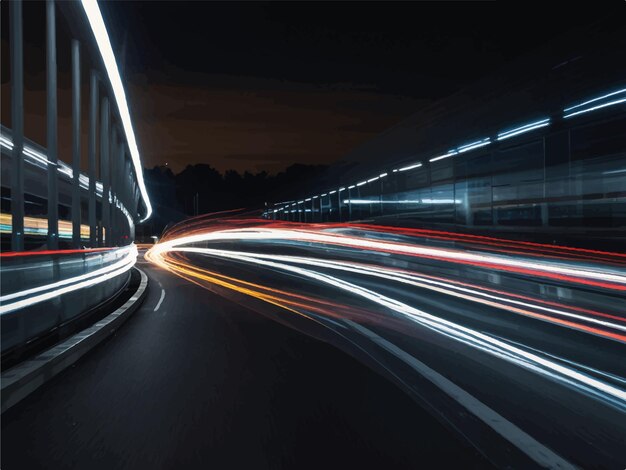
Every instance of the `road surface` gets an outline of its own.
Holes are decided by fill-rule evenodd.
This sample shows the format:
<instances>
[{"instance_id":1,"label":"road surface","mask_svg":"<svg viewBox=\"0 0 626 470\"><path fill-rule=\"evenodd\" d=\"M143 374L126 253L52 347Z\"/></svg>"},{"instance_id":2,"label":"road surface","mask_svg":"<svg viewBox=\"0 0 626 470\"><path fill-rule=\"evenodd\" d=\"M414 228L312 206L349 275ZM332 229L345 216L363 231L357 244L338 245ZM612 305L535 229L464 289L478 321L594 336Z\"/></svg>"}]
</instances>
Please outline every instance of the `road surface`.
<instances>
[{"instance_id":1,"label":"road surface","mask_svg":"<svg viewBox=\"0 0 626 470\"><path fill-rule=\"evenodd\" d=\"M626 453L626 254L572 248L433 231L352 224L303 224L235 218L227 220L204 217L173 228L147 256L150 260L197 284L315 336L325 338L391 379L411 396L483 452L498 466L569 468L623 468ZM266 306L283 308L278 314Z\"/></svg>"},{"instance_id":2,"label":"road surface","mask_svg":"<svg viewBox=\"0 0 626 470\"><path fill-rule=\"evenodd\" d=\"M393 384L330 345L308 337L145 262L138 264L150 277L150 291L143 305L111 339L98 347L70 368L2 415L2 469L72 468L81 469L259 468L327 468L340 467L415 468L429 462L456 468L483 468L489 464L476 451L453 434Z\"/></svg>"},{"instance_id":3,"label":"road surface","mask_svg":"<svg viewBox=\"0 0 626 470\"><path fill-rule=\"evenodd\" d=\"M2 416L4 468L42 467L115 468L227 467L278 468L362 467L391 468L441 467L484 468L492 465L511 468L623 468L626 452L626 255L438 232L341 224L309 225L243 219L219 220L200 218L175 227L145 257L154 265L140 262L152 280L146 303L112 339Z\"/></svg>"}]
</instances>

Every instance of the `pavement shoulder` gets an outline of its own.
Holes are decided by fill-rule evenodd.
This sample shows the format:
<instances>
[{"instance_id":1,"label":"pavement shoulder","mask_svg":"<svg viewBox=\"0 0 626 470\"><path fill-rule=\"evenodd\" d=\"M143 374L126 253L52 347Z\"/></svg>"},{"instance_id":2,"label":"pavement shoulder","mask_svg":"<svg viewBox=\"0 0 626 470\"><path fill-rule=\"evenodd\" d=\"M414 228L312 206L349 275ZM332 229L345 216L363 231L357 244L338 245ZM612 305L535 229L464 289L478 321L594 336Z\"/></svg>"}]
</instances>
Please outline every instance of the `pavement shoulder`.
<instances>
[{"instance_id":1,"label":"pavement shoulder","mask_svg":"<svg viewBox=\"0 0 626 470\"><path fill-rule=\"evenodd\" d=\"M120 307L93 325L81 331L32 358L14 366L1 374L1 412L3 413L55 376L73 364L88 352L110 336L140 307L147 293L148 277L143 270L136 268L141 277L137 291Z\"/></svg>"}]
</instances>

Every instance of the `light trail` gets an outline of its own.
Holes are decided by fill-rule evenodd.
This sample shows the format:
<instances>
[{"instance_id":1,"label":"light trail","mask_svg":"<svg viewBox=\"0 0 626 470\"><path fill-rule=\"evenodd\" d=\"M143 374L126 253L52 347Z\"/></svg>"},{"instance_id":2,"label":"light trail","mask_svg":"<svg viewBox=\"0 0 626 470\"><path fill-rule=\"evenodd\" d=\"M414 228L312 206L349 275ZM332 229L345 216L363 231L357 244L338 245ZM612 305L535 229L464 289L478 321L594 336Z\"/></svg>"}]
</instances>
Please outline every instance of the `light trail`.
<instances>
[{"instance_id":1,"label":"light trail","mask_svg":"<svg viewBox=\"0 0 626 470\"><path fill-rule=\"evenodd\" d=\"M343 271L384 279L430 290L517 313L569 327L626 343L626 335L610 332L611 329L626 332L626 318L595 313L599 316L606 316L615 320L620 323L612 322L542 305L504 297L486 292L482 292L481 288L467 284L463 287L450 282L443 282L385 267L327 260L320 261L316 259L291 256L269 255L256 253L231 251L202 248L179 247L170 251L196 253L228 258L239 259L243 256L247 259L266 260L272 260ZM538 310L608 328L609 330L600 329L534 312L531 310Z\"/></svg>"},{"instance_id":2,"label":"light trail","mask_svg":"<svg viewBox=\"0 0 626 470\"><path fill-rule=\"evenodd\" d=\"M626 345L626 316L575 306L475 284L466 281L430 275L378 264L392 255L432 259L452 265L462 264L549 279L616 292L625 291L626 275L624 270L609 264L583 262L576 259L577 254L612 260L621 266L621 255L614 257L609 253L579 251L565 247L522 246L530 255L516 257L466 251L370 238L365 231L361 236L333 232L338 226L330 224L304 227L283 222L273 223L234 219L222 223L199 218L164 235L164 240L148 251L146 259L208 289L214 285L262 300L302 315L312 311L326 318L373 323L402 330L402 319L415 323L451 340L535 373L626 412L626 393L613 378L618 376L576 361L566 360L540 349L529 347L412 306L407 301L417 289L427 291L509 313L609 340ZM312 289L317 295L303 296L285 289L276 289L204 269L186 255L202 256L255 266L261 269L298 276L323 285L331 291L342 291L370 303L369 313L351 311L353 306L320 304L319 288ZM276 247L300 246L308 250L339 247L346 257L351 253L388 254L383 257L371 257L372 263L277 254ZM497 247L519 247L521 242L488 239L484 241ZM252 244L249 250L210 248L206 245L227 242L229 247ZM407 295L388 295L393 284L404 286ZM361 277L372 279L367 288L359 284ZM351 232L359 232L359 227L349 226ZM274 247L269 253L260 247ZM387 228L375 227L378 234Z\"/></svg>"},{"instance_id":3,"label":"light trail","mask_svg":"<svg viewBox=\"0 0 626 470\"><path fill-rule=\"evenodd\" d=\"M473 266L490 268L532 276L536 276L626 292L626 273L609 268L591 268L582 266L572 267L556 261L521 259L488 254L481 254L455 249L410 245L406 243L381 241L345 235L326 233L321 231L276 229L260 227L252 229L229 229L184 236L171 241L165 241L155 246L152 251L156 254L160 251L166 251L176 245L188 244L212 241L291 241L348 247L381 253L388 253L418 257Z\"/></svg>"},{"instance_id":4,"label":"light trail","mask_svg":"<svg viewBox=\"0 0 626 470\"><path fill-rule=\"evenodd\" d=\"M23 218L24 224L24 235L46 236L48 232L48 218L27 216ZM58 237L65 239L71 239L73 234L73 226L71 221L63 220L58 220ZM0 233L8 234L12 234L12 214L0 213ZM80 238L83 240L88 240L90 235L90 225L80 224Z\"/></svg>"},{"instance_id":5,"label":"light trail","mask_svg":"<svg viewBox=\"0 0 626 470\"><path fill-rule=\"evenodd\" d=\"M152 215L152 207L146 187L143 174L143 168L126 98L124 87L117 65L117 61L113 52L108 33L98 5L97 0L80 0L99 49L115 99L128 145L139 189L146 208L146 213L141 222L146 220Z\"/></svg>"},{"instance_id":6,"label":"light trail","mask_svg":"<svg viewBox=\"0 0 626 470\"><path fill-rule=\"evenodd\" d=\"M80 275L65 279L59 281L4 295L0 297L0 316L59 296L64 294L95 285L120 275L126 272L132 268L136 262L138 253L136 245L132 245L115 251L123 257L111 265Z\"/></svg>"}]
</instances>

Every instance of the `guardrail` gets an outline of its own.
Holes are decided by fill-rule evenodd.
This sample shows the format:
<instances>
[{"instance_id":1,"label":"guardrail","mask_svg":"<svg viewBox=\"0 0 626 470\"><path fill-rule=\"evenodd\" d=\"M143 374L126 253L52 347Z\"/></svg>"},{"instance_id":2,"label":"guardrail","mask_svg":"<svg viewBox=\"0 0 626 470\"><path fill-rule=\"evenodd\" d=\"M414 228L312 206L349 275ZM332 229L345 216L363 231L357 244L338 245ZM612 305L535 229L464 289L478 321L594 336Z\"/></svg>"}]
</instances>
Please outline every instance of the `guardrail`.
<instances>
[{"instance_id":1,"label":"guardrail","mask_svg":"<svg viewBox=\"0 0 626 470\"><path fill-rule=\"evenodd\" d=\"M32 141L25 139L21 158L25 164L23 168L25 202L31 207L24 217L23 229L25 237L46 237L48 220L39 208L38 214L33 214L32 206L42 205L47 196L47 182L49 167L52 163L47 158L46 149ZM132 238L134 230L134 221L131 213L124 203L121 195L110 191L109 197L114 219L118 222L117 231L117 242L128 243ZM71 214L74 194L72 167L61 160L57 160L58 177L57 184L58 203L62 214ZM0 147L2 158L0 170L0 180L4 188L10 186L11 173L16 157L13 149L12 134L10 130L0 125ZM86 202L89 198L90 180L87 174L79 173L79 209L85 216ZM58 240L73 240L73 220L64 220L61 214L58 223ZM0 216L0 233L9 235L13 229L11 214L3 210ZM91 229L89 224L80 223L80 245L90 245ZM95 181L94 207L100 209L102 204L103 182ZM106 245L106 230L102 231L102 242ZM96 223L96 233L100 224Z\"/></svg>"},{"instance_id":2,"label":"guardrail","mask_svg":"<svg viewBox=\"0 0 626 470\"><path fill-rule=\"evenodd\" d=\"M112 249L68 250L36 252L6 253L0 256L2 267L0 306L1 346L2 355L35 340L41 336L74 320L84 313L116 295L128 282L130 269L134 266L137 258L137 249L134 244L124 247Z\"/></svg>"},{"instance_id":3,"label":"guardrail","mask_svg":"<svg viewBox=\"0 0 626 470\"><path fill-rule=\"evenodd\" d=\"M24 59L23 30L28 27L41 28L38 24L23 23L22 0L9 2L9 26L8 55L3 56L3 66L10 70L11 128L2 125L0 140L3 155L2 192L3 210L6 216L2 223L2 244L5 249L10 244L12 252L37 247L26 243L26 237L44 237L48 249L114 246L129 244L134 238L134 224L149 217L152 211L143 176L143 170L124 89L107 31L97 1L57 2L50 0L32 6L44 10L46 22L43 48L46 52L45 68L46 88L45 114L46 120L46 146L34 144L24 133ZM67 48L71 55L69 70L71 77L71 155L66 155L70 164L60 161L58 145L57 52L61 48ZM88 119L87 172L81 172L81 123L81 99L86 82L88 89ZM34 216L47 221L37 223L39 231L27 231L26 218ZM62 13L67 22L57 23L57 13ZM57 35L57 27L65 28L67 34ZM31 210L38 202L40 206L36 214Z\"/></svg>"},{"instance_id":4,"label":"guardrail","mask_svg":"<svg viewBox=\"0 0 626 470\"><path fill-rule=\"evenodd\" d=\"M2 358L15 359L56 335L82 326L99 306L114 299L130 280L130 270L137 260L137 247L133 244L135 224L147 219L152 211L143 176L143 169L122 81L104 21L97 0L58 2L51 0L28 5L45 15L45 32L40 47L47 57L40 65L46 79L45 100L41 104L41 114L45 116L45 142L35 143L36 136L26 136L24 105L25 84L23 35L26 28L42 29L42 24L23 21L22 0L8 2L8 54L2 55L3 67L10 71L10 122L0 127L2 209L0 213L0 230L3 252L0 256L0 316ZM68 71L71 78L71 130L71 150L62 162L58 142L58 65L57 50L67 50L71 58ZM82 109L87 109L87 152L82 155ZM63 15L66 21L57 22L57 14ZM86 168L80 168L84 159Z\"/></svg>"}]
</instances>

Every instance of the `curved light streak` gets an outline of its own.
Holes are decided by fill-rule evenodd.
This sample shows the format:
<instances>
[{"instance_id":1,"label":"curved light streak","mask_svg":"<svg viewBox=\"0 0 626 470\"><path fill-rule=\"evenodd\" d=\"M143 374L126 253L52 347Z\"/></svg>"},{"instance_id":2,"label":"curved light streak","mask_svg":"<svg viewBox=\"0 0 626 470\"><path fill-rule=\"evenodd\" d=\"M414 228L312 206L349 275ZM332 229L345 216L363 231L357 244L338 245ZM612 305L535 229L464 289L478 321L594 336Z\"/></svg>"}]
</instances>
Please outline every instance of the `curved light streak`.
<instances>
[{"instance_id":1,"label":"curved light streak","mask_svg":"<svg viewBox=\"0 0 626 470\"><path fill-rule=\"evenodd\" d=\"M0 315L24 308L64 294L70 292L97 284L112 278L125 272L132 268L136 262L138 252L136 245L132 245L122 250L125 255L122 259L108 266L81 275L44 285L5 295L1 297ZM21 298L26 296L26 298L8 303L5 302Z\"/></svg>"},{"instance_id":2,"label":"curved light streak","mask_svg":"<svg viewBox=\"0 0 626 470\"><path fill-rule=\"evenodd\" d=\"M561 364L551 359L509 343L491 335L436 316L371 289L367 289L332 275L284 263L285 260L302 262L302 257L288 257L224 250L179 246L188 243L189 238L183 237L177 240L171 240L162 247L157 245L145 255L149 260L175 272L182 266L187 275L194 276L194 272L202 272L201 267L186 268L189 264L174 262L168 257L168 253L180 251L202 253L296 274L325 284L335 289L340 289L402 315L406 318L447 337L488 354L498 357L511 363L567 385L604 401L622 410L626 410L626 392L620 388L588 375L568 365ZM329 267L333 264L343 264L342 269L356 269L354 263L333 262L306 259L309 265ZM210 239L210 232L195 237L204 237L205 241ZM382 269L378 271L377 276L386 276ZM178 268L172 265L178 263ZM409 277L405 281L412 281ZM200 240L194 237L195 242Z\"/></svg>"},{"instance_id":3,"label":"curved light streak","mask_svg":"<svg viewBox=\"0 0 626 470\"><path fill-rule=\"evenodd\" d=\"M115 98L131 155L139 188L146 207L146 215L140 222L147 220L152 214L152 207L144 181L143 172L140 156L131 120L127 101L124 89L106 28L98 4L96 0L81 0L81 4L84 10L100 51Z\"/></svg>"},{"instance_id":4,"label":"curved light streak","mask_svg":"<svg viewBox=\"0 0 626 470\"><path fill-rule=\"evenodd\" d=\"M430 279L410 273L400 272L399 270L378 266L369 266L344 261L322 260L304 257L232 251L205 248L183 247L176 247L170 251L198 253L220 257L244 257L263 260L271 260L350 272L358 274L376 277L431 290L502 309L505 309L528 316L567 326L581 331L590 332L604 337L618 340L626 343L626 335L620 334L615 334L566 321L559 321L545 315L538 315L531 311L518 308L519 307L540 310L545 312L626 332L626 318L615 318L625 324L620 324L554 308L519 300L506 298L501 295L496 295L478 290L476 286L469 288L442 281Z\"/></svg>"},{"instance_id":5,"label":"curved light streak","mask_svg":"<svg viewBox=\"0 0 626 470\"><path fill-rule=\"evenodd\" d=\"M155 254L161 251L166 251L176 245L210 241L228 240L251 241L283 240L307 242L330 245L344 246L374 251L421 257L478 266L485 266L526 275L536 275L622 291L626 291L626 274L618 271L585 268L581 267L569 267L561 263L539 260L526 260L494 255L468 252L457 250L419 246L361 238L350 236L307 231L265 228L235 229L191 235L160 243L153 248Z\"/></svg>"}]
</instances>

